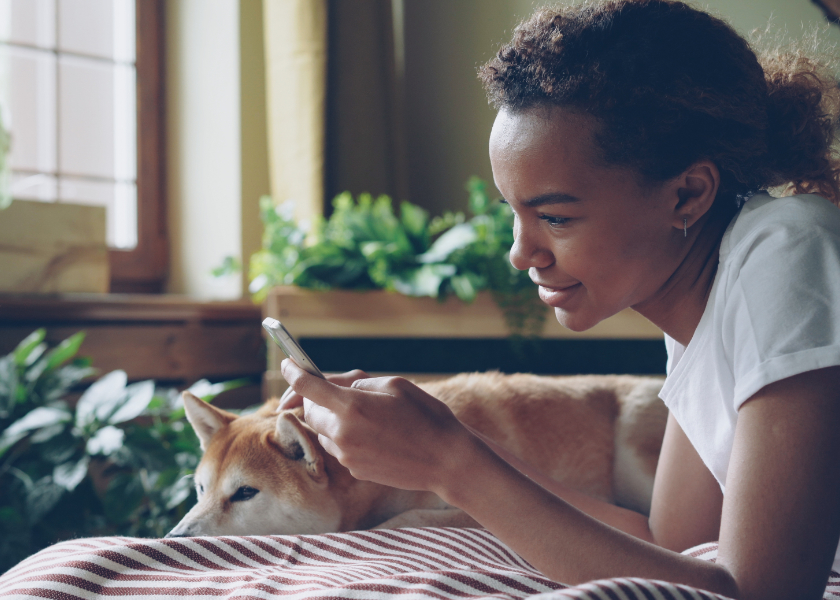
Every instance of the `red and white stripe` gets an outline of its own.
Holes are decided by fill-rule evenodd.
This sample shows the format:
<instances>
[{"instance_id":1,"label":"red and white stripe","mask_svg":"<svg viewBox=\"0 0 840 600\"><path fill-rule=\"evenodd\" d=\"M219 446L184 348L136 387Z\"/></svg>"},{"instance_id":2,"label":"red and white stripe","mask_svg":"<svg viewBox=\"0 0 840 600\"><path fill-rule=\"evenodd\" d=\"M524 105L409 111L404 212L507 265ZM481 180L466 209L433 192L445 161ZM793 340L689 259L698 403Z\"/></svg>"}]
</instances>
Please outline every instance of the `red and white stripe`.
<instances>
[{"instance_id":1,"label":"red and white stripe","mask_svg":"<svg viewBox=\"0 0 840 600\"><path fill-rule=\"evenodd\" d=\"M33 555L0 577L0 598L12 600L37 598L55 600L132 597L141 600L162 600L185 595L216 600L261 598L378 600L397 595L406 600L464 598L614 600L722 600L721 596L669 583L633 578L615 578L567 588L547 579L487 531L479 529L422 528L418 529L381 530L306 536L237 536L151 540L121 537L81 539L62 542ZM686 552L699 558L714 561L718 546L709 543ZM825 597L840 599L840 576L833 576Z\"/></svg>"}]
</instances>

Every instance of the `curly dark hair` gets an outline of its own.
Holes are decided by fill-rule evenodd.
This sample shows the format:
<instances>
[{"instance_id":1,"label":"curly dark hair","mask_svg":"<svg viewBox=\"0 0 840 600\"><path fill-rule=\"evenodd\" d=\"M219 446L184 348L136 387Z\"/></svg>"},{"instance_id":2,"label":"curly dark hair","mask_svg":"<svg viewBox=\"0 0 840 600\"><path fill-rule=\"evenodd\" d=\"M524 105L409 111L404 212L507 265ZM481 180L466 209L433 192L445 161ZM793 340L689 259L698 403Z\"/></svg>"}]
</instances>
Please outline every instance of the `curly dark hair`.
<instances>
[{"instance_id":1,"label":"curly dark hair","mask_svg":"<svg viewBox=\"0 0 840 600\"><path fill-rule=\"evenodd\" d=\"M540 10L516 28L512 39L478 72L492 105L516 112L538 106L557 106L592 115L599 121L595 139L605 164L631 166L648 182L660 182L675 177L702 158L714 161L721 173L720 197L742 197L756 191L785 186L793 193L818 193L837 203L840 199L840 160L832 149L840 110L837 82L827 66L797 50L773 50L758 57L749 44L724 21L677 0L607 0Z\"/></svg>"}]
</instances>

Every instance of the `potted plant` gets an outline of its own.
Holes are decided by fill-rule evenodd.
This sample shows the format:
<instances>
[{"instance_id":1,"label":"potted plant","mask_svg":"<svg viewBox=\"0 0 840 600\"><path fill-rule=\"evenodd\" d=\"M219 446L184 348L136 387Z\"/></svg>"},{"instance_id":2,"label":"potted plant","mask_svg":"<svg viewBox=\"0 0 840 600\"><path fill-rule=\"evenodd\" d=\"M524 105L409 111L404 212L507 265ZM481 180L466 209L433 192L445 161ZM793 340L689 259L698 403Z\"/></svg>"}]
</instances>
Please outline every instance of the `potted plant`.
<instances>
[{"instance_id":1,"label":"potted plant","mask_svg":"<svg viewBox=\"0 0 840 600\"><path fill-rule=\"evenodd\" d=\"M263 250L251 257L251 290L257 300L264 300L277 285L317 291L331 290L382 291L377 298L400 297L433 298L444 305L451 296L470 305L484 292L494 300L511 336L538 337L545 321L546 310L537 297L536 288L525 272L516 271L510 264L508 254L513 241L512 229L513 217L508 205L490 200L485 181L473 177L467 184L471 217L450 212L430 220L426 210L404 201L396 214L389 197L383 195L375 199L364 193L355 201L349 193L339 195L333 202L334 210L329 219L319 223L312 232L304 231L294 223L290 206L274 207L269 197L261 199L261 213L265 228Z\"/></svg>"}]
</instances>

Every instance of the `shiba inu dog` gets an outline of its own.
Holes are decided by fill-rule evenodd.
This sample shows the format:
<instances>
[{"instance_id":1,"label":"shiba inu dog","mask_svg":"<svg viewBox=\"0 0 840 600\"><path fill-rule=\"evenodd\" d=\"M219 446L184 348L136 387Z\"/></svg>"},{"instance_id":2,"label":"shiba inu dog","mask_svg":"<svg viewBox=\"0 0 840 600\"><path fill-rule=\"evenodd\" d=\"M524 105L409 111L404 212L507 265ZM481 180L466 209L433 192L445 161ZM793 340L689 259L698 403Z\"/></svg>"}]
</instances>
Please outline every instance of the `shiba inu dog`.
<instances>
[{"instance_id":1,"label":"shiba inu dog","mask_svg":"<svg viewBox=\"0 0 840 600\"><path fill-rule=\"evenodd\" d=\"M167 537L219 535L292 534L336 532L379 527L426 526L476 526L474 521L430 492L405 491L353 478L345 467L321 448L313 431L304 423L302 407L277 413L278 399L269 400L258 412L240 417L208 404L185 391L184 398L187 416L199 438L204 454L194 477L199 501ZM505 375L493 372L464 374L419 385L427 392L447 404L459 420L493 441L520 460L553 479L592 496L646 513L649 509L652 484L668 411L657 396L663 382L660 378L627 376L565 376Z\"/></svg>"}]
</instances>

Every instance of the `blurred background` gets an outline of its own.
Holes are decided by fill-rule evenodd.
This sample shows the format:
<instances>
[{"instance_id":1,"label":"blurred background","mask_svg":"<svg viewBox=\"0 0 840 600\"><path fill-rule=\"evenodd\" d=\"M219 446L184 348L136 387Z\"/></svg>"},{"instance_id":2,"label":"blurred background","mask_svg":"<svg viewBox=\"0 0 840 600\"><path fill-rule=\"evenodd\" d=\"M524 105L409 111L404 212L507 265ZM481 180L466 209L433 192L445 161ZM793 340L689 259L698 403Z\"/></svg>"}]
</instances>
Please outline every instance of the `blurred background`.
<instances>
[{"instance_id":1,"label":"blurred background","mask_svg":"<svg viewBox=\"0 0 840 600\"><path fill-rule=\"evenodd\" d=\"M259 198L270 195L272 205L294 202L287 215L308 236L320 217L329 217L337 193L389 195L396 204L407 200L434 216L468 210L467 180L474 175L489 183L486 196L495 199L486 145L494 114L485 99L475 71L509 38L515 25L541 3L529 0L0 0L0 117L7 133L1 140L9 150L2 167L3 195L15 201L0 214L0 351L7 351L36 326L47 326L47 340L55 342L82 328L89 332L82 349L104 369L125 368L131 380L149 377L183 386L200 377L260 376L267 362L258 324L268 288L292 276L262 277L257 303L251 302L252 280L267 269L248 272L249 260L263 245L265 214L261 219ZM489 347L505 335L504 328L482 321L452 334L452 323L427 328L444 317L430 303L428 320L402 329L398 324L427 309L395 308L389 324L364 323L365 313L387 310L372 303L334 323L336 300L302 315L312 300L275 293L269 312L290 318L290 328L302 337L320 340L316 358L329 370L361 365L376 371L411 370L411 357L445 353L479 358L455 364L451 355L412 370L525 369L531 364ZM540 372L662 371L658 331L626 314L614 325L582 337L646 340L646 345L555 346L559 359L533 367ZM698 4L729 20L743 35L768 28L797 40L818 36L832 52L840 31L829 23L833 3L808 0L713 1ZM365 346L377 356L366 365L351 364L345 358L369 342L347 342L353 338L414 340L415 345ZM464 278L453 287L444 281L431 297L470 283ZM550 317L546 340L571 336L553 327ZM640 354L650 357L644 364L629 359ZM408 359L381 362L395 353ZM463 341L482 338L480 346Z\"/></svg>"}]
</instances>

